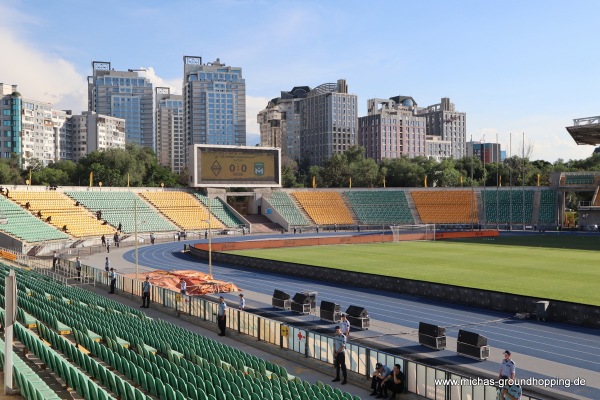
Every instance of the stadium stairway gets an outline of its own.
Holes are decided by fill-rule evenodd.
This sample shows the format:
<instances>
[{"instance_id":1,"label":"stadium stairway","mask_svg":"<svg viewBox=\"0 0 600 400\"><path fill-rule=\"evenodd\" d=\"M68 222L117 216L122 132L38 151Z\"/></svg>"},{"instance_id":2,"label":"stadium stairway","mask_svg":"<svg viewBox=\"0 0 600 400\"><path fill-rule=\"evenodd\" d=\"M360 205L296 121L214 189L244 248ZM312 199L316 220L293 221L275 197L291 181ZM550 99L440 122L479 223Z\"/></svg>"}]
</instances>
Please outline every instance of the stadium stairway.
<instances>
[{"instance_id":1,"label":"stadium stairway","mask_svg":"<svg viewBox=\"0 0 600 400\"><path fill-rule=\"evenodd\" d=\"M255 215L246 215L245 218L251 225L251 233L280 233L283 228L278 224L273 222L263 215L253 214Z\"/></svg>"},{"instance_id":2,"label":"stadium stairway","mask_svg":"<svg viewBox=\"0 0 600 400\"><path fill-rule=\"evenodd\" d=\"M291 192L288 192L288 195L291 200L299 211L310 224L310 225L315 226L316 224L314 221L302 206L295 196L291 195Z\"/></svg>"},{"instance_id":3,"label":"stadium stairway","mask_svg":"<svg viewBox=\"0 0 600 400\"><path fill-rule=\"evenodd\" d=\"M531 222L535 225L537 225L539 220L540 215L541 197L541 192L538 187L537 190L534 191L533 196L533 205Z\"/></svg>"},{"instance_id":4,"label":"stadium stairway","mask_svg":"<svg viewBox=\"0 0 600 400\"><path fill-rule=\"evenodd\" d=\"M361 222L355 212L353 207L348 198L344 193L340 193L340 197L341 197L344 204L349 211L350 215L357 225L361 223Z\"/></svg>"},{"instance_id":5,"label":"stadium stairway","mask_svg":"<svg viewBox=\"0 0 600 400\"><path fill-rule=\"evenodd\" d=\"M475 194L477 205L478 221L486 221L485 216L485 210L483 200L483 198L480 191L476 191Z\"/></svg>"},{"instance_id":6,"label":"stadium stairway","mask_svg":"<svg viewBox=\"0 0 600 400\"><path fill-rule=\"evenodd\" d=\"M408 191L405 191L406 200L415 224L421 224L423 223L419 215L412 197L412 192Z\"/></svg>"}]
</instances>

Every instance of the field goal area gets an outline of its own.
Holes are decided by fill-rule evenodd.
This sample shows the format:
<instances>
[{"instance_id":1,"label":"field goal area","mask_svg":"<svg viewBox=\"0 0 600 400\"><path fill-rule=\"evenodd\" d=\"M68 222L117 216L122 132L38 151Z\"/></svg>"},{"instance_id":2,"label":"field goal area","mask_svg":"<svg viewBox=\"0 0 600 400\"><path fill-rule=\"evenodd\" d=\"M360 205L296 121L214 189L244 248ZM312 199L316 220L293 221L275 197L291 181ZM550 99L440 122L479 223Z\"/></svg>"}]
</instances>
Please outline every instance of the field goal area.
<instances>
[{"instance_id":1,"label":"field goal area","mask_svg":"<svg viewBox=\"0 0 600 400\"><path fill-rule=\"evenodd\" d=\"M417 225L391 225L390 228L391 229L393 238L392 237L393 242L408 241L435 241L435 224L421 224Z\"/></svg>"}]
</instances>

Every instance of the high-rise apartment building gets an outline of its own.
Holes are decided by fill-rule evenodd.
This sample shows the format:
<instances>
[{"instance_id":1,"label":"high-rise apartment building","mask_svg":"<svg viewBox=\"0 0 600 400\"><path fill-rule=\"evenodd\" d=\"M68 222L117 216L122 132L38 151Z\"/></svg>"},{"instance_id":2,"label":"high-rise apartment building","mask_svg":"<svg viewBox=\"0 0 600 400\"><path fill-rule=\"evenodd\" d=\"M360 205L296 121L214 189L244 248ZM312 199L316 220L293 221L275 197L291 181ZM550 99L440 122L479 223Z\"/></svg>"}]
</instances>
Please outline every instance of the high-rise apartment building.
<instances>
[{"instance_id":1,"label":"high-rise apartment building","mask_svg":"<svg viewBox=\"0 0 600 400\"><path fill-rule=\"evenodd\" d=\"M478 158L485 164L501 162L503 160L502 155L501 145L498 143L484 143L483 141L477 142L470 141L466 143L467 148L466 155L470 157L474 156Z\"/></svg>"},{"instance_id":2,"label":"high-rise apartment building","mask_svg":"<svg viewBox=\"0 0 600 400\"><path fill-rule=\"evenodd\" d=\"M442 140L440 136L428 135L426 136L427 156L430 158L435 159L438 163L444 159L451 158L452 152L452 143L448 140Z\"/></svg>"},{"instance_id":3,"label":"high-rise apartment building","mask_svg":"<svg viewBox=\"0 0 600 400\"><path fill-rule=\"evenodd\" d=\"M372 158L379 162L384 158L414 157L426 155L426 133L425 118L417 115L416 110L417 105L412 97L402 96L397 96L389 99L369 99L367 103L368 107L368 115L358 118L358 144L365 148L367 158Z\"/></svg>"},{"instance_id":4,"label":"high-rise apartment building","mask_svg":"<svg viewBox=\"0 0 600 400\"><path fill-rule=\"evenodd\" d=\"M57 161L56 154L57 141L66 121L66 111L53 110L50 103L24 98L21 103L22 111L21 140L21 148L23 160L23 167L27 167L32 159L36 159L44 165Z\"/></svg>"},{"instance_id":5,"label":"high-rise apartment building","mask_svg":"<svg viewBox=\"0 0 600 400\"><path fill-rule=\"evenodd\" d=\"M242 76L242 68L226 66L218 58L215 62L203 64L201 57L189 56L183 56L184 74L183 83L184 119L186 139L186 154L189 145L196 144L236 145L246 145L246 88L245 81Z\"/></svg>"},{"instance_id":6,"label":"high-rise apartment building","mask_svg":"<svg viewBox=\"0 0 600 400\"><path fill-rule=\"evenodd\" d=\"M180 173L185 167L185 160L186 142L184 132L184 110L183 95L170 94L170 89L165 87L157 87L155 96L156 112L157 149L156 153L159 163L164 166L170 167L173 172Z\"/></svg>"},{"instance_id":7,"label":"high-rise apartment building","mask_svg":"<svg viewBox=\"0 0 600 400\"><path fill-rule=\"evenodd\" d=\"M10 158L13 153L18 157L21 166L22 161L21 133L22 125L22 99L21 95L17 90L17 85L13 85L0 83L0 116L1 120L0 127L0 158Z\"/></svg>"},{"instance_id":8,"label":"high-rise apartment building","mask_svg":"<svg viewBox=\"0 0 600 400\"><path fill-rule=\"evenodd\" d=\"M448 141L451 145L451 152L448 157L452 157L456 159L466 156L466 113L456 111L454 103L451 103L449 98L442 98L440 103L429 106L419 110L418 115L426 118L427 135L435 136L439 137L441 141ZM447 157L441 154L428 154L428 156L438 159Z\"/></svg>"},{"instance_id":9,"label":"high-rise apartment building","mask_svg":"<svg viewBox=\"0 0 600 400\"><path fill-rule=\"evenodd\" d=\"M93 75L88 77L88 111L92 111L98 114L124 119L126 123L126 143L133 143L156 150L154 123L154 111L153 100L154 92L152 82L143 76L143 70L114 71L110 62L92 61Z\"/></svg>"},{"instance_id":10,"label":"high-rise apartment building","mask_svg":"<svg viewBox=\"0 0 600 400\"><path fill-rule=\"evenodd\" d=\"M102 115L90 111L84 112L80 115L74 115L69 118L69 128L71 132L70 136L72 141L71 145L73 149L72 160L76 162L81 158L94 151L116 148L124 149L126 142L126 123L125 119Z\"/></svg>"},{"instance_id":11,"label":"high-rise apartment building","mask_svg":"<svg viewBox=\"0 0 600 400\"><path fill-rule=\"evenodd\" d=\"M277 147L281 148L282 157L287 157L294 160L300 160L301 156L300 140L301 128L301 103L306 97L310 90L309 86L298 86L289 91L282 91L281 96L270 101L265 109L259 112L257 118L260 128L260 145L264 147Z\"/></svg>"},{"instance_id":12,"label":"high-rise apartment building","mask_svg":"<svg viewBox=\"0 0 600 400\"><path fill-rule=\"evenodd\" d=\"M308 159L311 165L321 165L335 154L344 152L358 141L356 137L358 128L357 111L357 96L348 92L348 86L343 78L334 83L328 83L320 85L309 92L304 100L300 102L301 114L301 133L300 137L301 157Z\"/></svg>"}]
</instances>

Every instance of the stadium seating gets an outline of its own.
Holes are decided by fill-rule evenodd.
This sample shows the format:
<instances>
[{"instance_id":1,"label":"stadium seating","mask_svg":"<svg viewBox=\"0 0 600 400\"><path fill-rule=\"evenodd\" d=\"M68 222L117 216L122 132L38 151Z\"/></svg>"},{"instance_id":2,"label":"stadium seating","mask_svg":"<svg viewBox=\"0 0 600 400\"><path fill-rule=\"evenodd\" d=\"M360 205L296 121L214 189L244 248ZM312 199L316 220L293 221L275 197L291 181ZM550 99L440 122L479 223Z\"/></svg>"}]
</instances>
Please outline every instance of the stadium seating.
<instances>
[{"instance_id":1,"label":"stadium seating","mask_svg":"<svg viewBox=\"0 0 600 400\"><path fill-rule=\"evenodd\" d=\"M594 184L594 180L595 176L591 174L589 175L566 175L565 183L568 185L589 185Z\"/></svg>"},{"instance_id":2,"label":"stadium seating","mask_svg":"<svg viewBox=\"0 0 600 400\"><path fill-rule=\"evenodd\" d=\"M490 223L524 223L528 224L532 223L533 203L533 190L524 190L515 188L512 190L506 189L498 190L494 189L483 191L481 193L485 208L486 221Z\"/></svg>"},{"instance_id":3,"label":"stadium seating","mask_svg":"<svg viewBox=\"0 0 600 400\"><path fill-rule=\"evenodd\" d=\"M356 223L345 204L342 198L338 192L304 191L300 192L293 192L292 194L298 201L314 222L319 225L332 225L336 224L341 225L354 224Z\"/></svg>"},{"instance_id":4,"label":"stadium seating","mask_svg":"<svg viewBox=\"0 0 600 400\"><path fill-rule=\"evenodd\" d=\"M269 202L289 224L293 225L302 226L309 225L309 223L301 212L297 208L293 201L291 200L286 192L278 191L272 193Z\"/></svg>"},{"instance_id":5,"label":"stadium seating","mask_svg":"<svg viewBox=\"0 0 600 400\"><path fill-rule=\"evenodd\" d=\"M183 329L159 319L152 319L137 311L79 288L60 285L33 271L17 270L19 306L37 321L36 333L19 323L15 324L15 337L46 364L50 370L84 398L100 400L118 398L125 400L176 399L203 399L217 400L245 399L254 400L265 399L290 400L323 399L327 400L360 399L320 383L312 385L288 374L284 368L234 348ZM67 327L73 332L61 335L57 330L58 326ZM0 275L8 274L8 267L0 264ZM0 295L0 305L4 306L4 297ZM4 280L0 285L3 294Z\"/></svg>"},{"instance_id":6,"label":"stadium seating","mask_svg":"<svg viewBox=\"0 0 600 400\"><path fill-rule=\"evenodd\" d=\"M115 191L107 192L91 192L75 191L65 193L93 212L102 211L102 218L115 227L121 223L125 233L133 233L136 229L135 225L134 204L137 204L137 232L177 231L178 228L159 214L132 192L121 192Z\"/></svg>"},{"instance_id":7,"label":"stadium seating","mask_svg":"<svg viewBox=\"0 0 600 400\"><path fill-rule=\"evenodd\" d=\"M350 204L361 223L373 225L380 224L413 224L414 220L410 211L404 191L348 191L344 193L348 199Z\"/></svg>"},{"instance_id":8,"label":"stadium seating","mask_svg":"<svg viewBox=\"0 0 600 400\"><path fill-rule=\"evenodd\" d=\"M557 219L556 217L557 203L557 192L553 190L540 190L540 200L539 217L538 219L540 223L556 223Z\"/></svg>"},{"instance_id":9,"label":"stadium seating","mask_svg":"<svg viewBox=\"0 0 600 400\"><path fill-rule=\"evenodd\" d=\"M27 242L34 243L48 240L67 239L69 236L59 231L53 227L43 222L16 204L0 196L0 211L7 220L7 224L0 224L0 230Z\"/></svg>"},{"instance_id":10,"label":"stadium seating","mask_svg":"<svg viewBox=\"0 0 600 400\"><path fill-rule=\"evenodd\" d=\"M478 209L476 197L474 192L466 190L454 191L448 191L426 190L424 191L412 191L411 194L419 216L423 223L459 223L463 224L468 223L478 223Z\"/></svg>"},{"instance_id":11,"label":"stadium seating","mask_svg":"<svg viewBox=\"0 0 600 400\"><path fill-rule=\"evenodd\" d=\"M104 225L88 210L81 206L75 206L75 202L63 193L54 191L12 191L10 194L12 199L24 207L29 202L29 211L35 215L40 211L42 221L46 221L46 218L51 217L49 223L59 229L66 225L69 234L76 237L93 236L105 234L108 235L115 233L115 229L109 225Z\"/></svg>"},{"instance_id":12,"label":"stadium seating","mask_svg":"<svg viewBox=\"0 0 600 400\"><path fill-rule=\"evenodd\" d=\"M231 228L235 228L239 227L244 224L223 204L220 198L213 198L210 205L210 209L213 215L217 217L224 225ZM209 198L205 195L197 193L195 195L207 208L209 205Z\"/></svg>"},{"instance_id":13,"label":"stadium seating","mask_svg":"<svg viewBox=\"0 0 600 400\"><path fill-rule=\"evenodd\" d=\"M164 192L148 192L139 194L148 201L175 224L186 230L205 229L209 229L208 218L209 213L205 206L194 197L188 193L176 191L168 191ZM210 224L210 228L221 229L225 226L213 216Z\"/></svg>"}]
</instances>

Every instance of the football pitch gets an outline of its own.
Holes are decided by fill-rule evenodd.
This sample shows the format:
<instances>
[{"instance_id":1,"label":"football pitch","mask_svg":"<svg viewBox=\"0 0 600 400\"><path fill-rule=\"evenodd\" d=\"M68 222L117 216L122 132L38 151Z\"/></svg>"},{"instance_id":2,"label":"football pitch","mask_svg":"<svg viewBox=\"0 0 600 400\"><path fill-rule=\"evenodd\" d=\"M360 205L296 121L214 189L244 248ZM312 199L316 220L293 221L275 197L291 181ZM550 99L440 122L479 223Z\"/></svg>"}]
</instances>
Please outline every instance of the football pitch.
<instances>
[{"instance_id":1,"label":"football pitch","mask_svg":"<svg viewBox=\"0 0 600 400\"><path fill-rule=\"evenodd\" d=\"M596 305L600 305L600 236L552 235L532 235L438 241L434 242L408 242L301 247L237 251L230 253L247 256L361 272L491 290L522 295Z\"/></svg>"}]
</instances>

